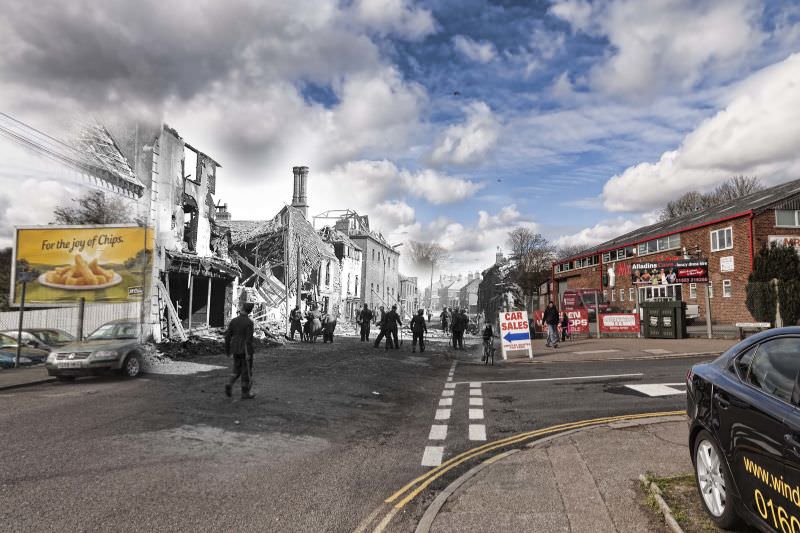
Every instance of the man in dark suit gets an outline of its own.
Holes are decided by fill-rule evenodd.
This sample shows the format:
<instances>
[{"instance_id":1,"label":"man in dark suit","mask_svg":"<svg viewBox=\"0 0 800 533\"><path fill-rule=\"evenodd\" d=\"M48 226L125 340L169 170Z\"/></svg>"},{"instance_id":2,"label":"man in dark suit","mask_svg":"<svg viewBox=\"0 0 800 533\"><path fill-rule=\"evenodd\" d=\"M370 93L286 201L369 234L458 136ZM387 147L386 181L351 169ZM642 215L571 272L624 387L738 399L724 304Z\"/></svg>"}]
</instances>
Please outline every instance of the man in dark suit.
<instances>
[{"instance_id":1,"label":"man in dark suit","mask_svg":"<svg viewBox=\"0 0 800 533\"><path fill-rule=\"evenodd\" d=\"M359 313L357 321L360 326L360 333L362 342L369 341L370 326L373 316L373 312L369 308L367 304L365 303L362 310Z\"/></svg>"},{"instance_id":2,"label":"man in dark suit","mask_svg":"<svg viewBox=\"0 0 800 533\"><path fill-rule=\"evenodd\" d=\"M232 394L232 387L241 376L241 399L252 399L256 396L250 392L252 382L253 360L254 349L253 342L254 323L248 316L253 308L253 303L245 302L240 309L239 315L230 322L225 333L225 347L227 356L233 355L234 359L232 372L229 382L225 387L225 394L230 398Z\"/></svg>"},{"instance_id":3,"label":"man in dark suit","mask_svg":"<svg viewBox=\"0 0 800 533\"><path fill-rule=\"evenodd\" d=\"M427 332L427 325L424 316L424 312L421 308L411 320L410 325L412 332L412 353L416 352L416 346L418 342L420 347L420 352L425 352L424 336Z\"/></svg>"},{"instance_id":4,"label":"man in dark suit","mask_svg":"<svg viewBox=\"0 0 800 533\"><path fill-rule=\"evenodd\" d=\"M386 344L386 351L390 348L399 349L398 336L398 325L403 326L397 311L397 306L393 305L390 311L386 313L385 318Z\"/></svg>"}]
</instances>

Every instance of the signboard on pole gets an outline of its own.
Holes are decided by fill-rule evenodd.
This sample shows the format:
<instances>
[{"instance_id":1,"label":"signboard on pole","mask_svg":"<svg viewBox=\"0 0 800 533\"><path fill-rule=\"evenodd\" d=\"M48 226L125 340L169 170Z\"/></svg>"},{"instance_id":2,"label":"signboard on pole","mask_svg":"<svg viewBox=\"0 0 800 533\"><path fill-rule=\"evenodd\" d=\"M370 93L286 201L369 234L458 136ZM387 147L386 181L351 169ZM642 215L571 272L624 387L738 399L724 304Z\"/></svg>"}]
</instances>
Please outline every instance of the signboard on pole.
<instances>
[{"instance_id":1,"label":"signboard on pole","mask_svg":"<svg viewBox=\"0 0 800 533\"><path fill-rule=\"evenodd\" d=\"M601 333L627 333L638 334L640 331L640 319L638 314L609 313L600 315L600 329Z\"/></svg>"},{"instance_id":2,"label":"signboard on pole","mask_svg":"<svg viewBox=\"0 0 800 533\"><path fill-rule=\"evenodd\" d=\"M679 283L708 283L708 259L683 259L677 260L642 262L636 262L631 265L631 278L633 284L642 285L663 285Z\"/></svg>"},{"instance_id":3,"label":"signboard on pole","mask_svg":"<svg viewBox=\"0 0 800 533\"><path fill-rule=\"evenodd\" d=\"M43 305L73 304L82 298L91 303L141 301L145 286L150 277L154 236L153 228L128 225L98 225L94 226L41 226L17 228L14 243L12 268L16 277L17 270L28 273L29 279L26 298L28 304ZM21 280L11 286L10 302L20 304Z\"/></svg>"},{"instance_id":4,"label":"signboard on pole","mask_svg":"<svg viewBox=\"0 0 800 533\"><path fill-rule=\"evenodd\" d=\"M518 311L500 312L499 317L500 336L503 358L506 359L513 355L526 355L532 359L532 352L531 339L528 319L527 314L523 309Z\"/></svg>"}]
</instances>

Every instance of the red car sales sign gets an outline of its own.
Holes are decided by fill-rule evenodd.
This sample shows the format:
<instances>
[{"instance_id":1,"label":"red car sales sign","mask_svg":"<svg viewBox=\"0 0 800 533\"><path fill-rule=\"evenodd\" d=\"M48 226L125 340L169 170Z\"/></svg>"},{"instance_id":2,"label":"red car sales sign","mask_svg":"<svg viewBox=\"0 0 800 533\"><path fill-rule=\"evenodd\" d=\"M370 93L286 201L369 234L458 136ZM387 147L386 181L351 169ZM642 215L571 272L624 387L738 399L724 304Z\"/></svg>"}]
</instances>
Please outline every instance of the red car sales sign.
<instances>
[{"instance_id":1,"label":"red car sales sign","mask_svg":"<svg viewBox=\"0 0 800 533\"><path fill-rule=\"evenodd\" d=\"M630 314L611 313L600 315L600 329L601 333L640 333L640 322L638 314Z\"/></svg>"},{"instance_id":2,"label":"red car sales sign","mask_svg":"<svg viewBox=\"0 0 800 533\"><path fill-rule=\"evenodd\" d=\"M644 262L632 263L631 268L631 278L633 284L642 285L662 285L680 283L708 283L708 259L702 259L676 260Z\"/></svg>"}]
</instances>

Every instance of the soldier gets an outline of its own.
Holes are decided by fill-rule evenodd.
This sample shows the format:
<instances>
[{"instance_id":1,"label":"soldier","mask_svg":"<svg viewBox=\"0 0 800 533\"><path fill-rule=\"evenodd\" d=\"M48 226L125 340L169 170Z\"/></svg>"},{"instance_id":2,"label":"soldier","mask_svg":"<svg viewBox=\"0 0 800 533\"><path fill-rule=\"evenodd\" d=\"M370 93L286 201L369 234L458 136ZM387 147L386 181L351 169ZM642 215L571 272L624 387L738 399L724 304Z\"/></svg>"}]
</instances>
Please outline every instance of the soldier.
<instances>
[{"instance_id":1,"label":"soldier","mask_svg":"<svg viewBox=\"0 0 800 533\"><path fill-rule=\"evenodd\" d=\"M379 311L380 315L377 324L379 328L379 333L374 343L374 347L378 348L382 339L383 339L386 334L385 323L386 325L386 313L383 306L379 306Z\"/></svg>"},{"instance_id":2,"label":"soldier","mask_svg":"<svg viewBox=\"0 0 800 533\"><path fill-rule=\"evenodd\" d=\"M369 309L367 304L365 303L362 310L360 311L358 316L357 321L360 325L360 333L362 342L369 341L370 324L372 319L374 315L372 311Z\"/></svg>"},{"instance_id":3,"label":"soldier","mask_svg":"<svg viewBox=\"0 0 800 533\"><path fill-rule=\"evenodd\" d=\"M237 317L231 320L225 332L225 343L226 355L230 357L232 352L234 357L233 370L229 382L225 387L225 393L227 397L232 397L232 386L241 376L241 396L242 400L255 398L255 394L251 393L254 348L253 341L254 323L248 316L252 310L254 304L246 301L242 306Z\"/></svg>"},{"instance_id":4,"label":"soldier","mask_svg":"<svg viewBox=\"0 0 800 533\"><path fill-rule=\"evenodd\" d=\"M449 315L447 311L447 308L443 308L442 313L441 312L440 317L443 333L448 333L449 327Z\"/></svg>"},{"instance_id":5,"label":"soldier","mask_svg":"<svg viewBox=\"0 0 800 533\"><path fill-rule=\"evenodd\" d=\"M290 330L291 340L295 340L294 339L295 332L298 332L301 336L302 341L303 334L301 322L302 318L302 314L298 305L290 313L290 320L291 328Z\"/></svg>"},{"instance_id":6,"label":"soldier","mask_svg":"<svg viewBox=\"0 0 800 533\"><path fill-rule=\"evenodd\" d=\"M390 311L385 316L386 344L386 351L391 347L399 350L399 345L397 331L398 325L403 326L397 311L397 305L393 305Z\"/></svg>"},{"instance_id":7,"label":"soldier","mask_svg":"<svg viewBox=\"0 0 800 533\"><path fill-rule=\"evenodd\" d=\"M416 316L412 317L410 324L412 332L412 354L416 351L417 342L419 342L420 352L425 352L424 336L427 332L427 327L424 315L424 310L420 309Z\"/></svg>"},{"instance_id":8,"label":"soldier","mask_svg":"<svg viewBox=\"0 0 800 533\"><path fill-rule=\"evenodd\" d=\"M456 349L463 349L463 337L465 325L464 320L466 317L459 309L455 309L453 313L452 324L451 326L453 339L453 347Z\"/></svg>"}]
</instances>

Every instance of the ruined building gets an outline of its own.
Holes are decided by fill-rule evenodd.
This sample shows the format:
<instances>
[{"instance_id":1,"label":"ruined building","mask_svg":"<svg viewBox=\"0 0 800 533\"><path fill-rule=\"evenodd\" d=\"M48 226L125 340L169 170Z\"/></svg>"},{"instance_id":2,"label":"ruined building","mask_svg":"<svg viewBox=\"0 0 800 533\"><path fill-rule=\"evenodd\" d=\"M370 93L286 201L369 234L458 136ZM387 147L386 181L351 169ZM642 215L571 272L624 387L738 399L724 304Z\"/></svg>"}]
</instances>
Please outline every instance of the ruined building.
<instances>
[{"instance_id":1,"label":"ruined building","mask_svg":"<svg viewBox=\"0 0 800 533\"><path fill-rule=\"evenodd\" d=\"M307 219L307 167L293 167L294 191L292 205L284 206L272 219L265 221L230 220L225 223L230 230L231 238L231 255L241 267L241 274L236 284L237 300L254 302L257 307L252 317L258 322L269 323L271 327L288 328L288 313L297 305L304 311L311 306L334 316L339 316L342 293L340 282L340 260L334 252L334 245L324 241Z\"/></svg>"}]
</instances>

